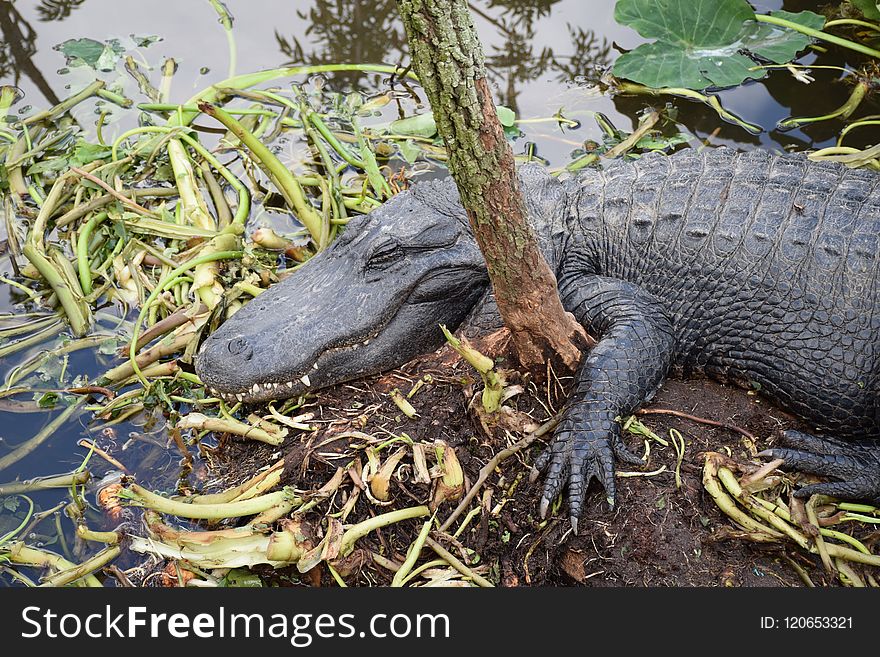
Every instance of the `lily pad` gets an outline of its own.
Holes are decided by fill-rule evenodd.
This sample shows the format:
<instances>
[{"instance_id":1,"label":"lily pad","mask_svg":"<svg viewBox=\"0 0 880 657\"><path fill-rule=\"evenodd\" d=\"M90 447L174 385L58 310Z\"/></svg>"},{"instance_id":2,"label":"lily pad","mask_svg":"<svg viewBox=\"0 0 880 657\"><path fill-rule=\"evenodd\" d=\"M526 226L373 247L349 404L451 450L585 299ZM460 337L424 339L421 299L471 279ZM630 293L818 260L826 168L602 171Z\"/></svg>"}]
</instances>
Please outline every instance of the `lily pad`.
<instances>
[{"instance_id":1,"label":"lily pad","mask_svg":"<svg viewBox=\"0 0 880 657\"><path fill-rule=\"evenodd\" d=\"M615 75L653 87L682 87L699 90L709 87L727 87L737 85L750 78L757 79L767 74L763 69L750 70L756 66L755 57L777 63L788 62L811 43L810 37L790 29L758 22L750 5L743 0L619 0L615 9L616 20L637 30L643 37L657 40L652 43L644 44L618 58L613 69ZM812 12L793 13L781 11L771 15L817 29L824 25L824 18Z\"/></svg>"}]
</instances>

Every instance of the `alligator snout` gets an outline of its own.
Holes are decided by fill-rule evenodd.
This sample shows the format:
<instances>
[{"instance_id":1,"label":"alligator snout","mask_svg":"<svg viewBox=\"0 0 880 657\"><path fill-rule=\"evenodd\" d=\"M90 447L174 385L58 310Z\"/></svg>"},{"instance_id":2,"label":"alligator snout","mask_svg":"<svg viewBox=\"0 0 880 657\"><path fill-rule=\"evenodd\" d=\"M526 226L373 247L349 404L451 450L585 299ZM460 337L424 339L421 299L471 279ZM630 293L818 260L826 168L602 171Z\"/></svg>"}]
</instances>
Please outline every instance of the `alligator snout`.
<instances>
[{"instance_id":1,"label":"alligator snout","mask_svg":"<svg viewBox=\"0 0 880 657\"><path fill-rule=\"evenodd\" d=\"M257 373L251 371L257 365L252 340L248 337L239 335L233 337L211 336L205 341L195 362L197 374L209 388L213 395L226 388L223 382L234 382L241 381L243 377L250 376ZM243 392L236 389L229 392Z\"/></svg>"}]
</instances>

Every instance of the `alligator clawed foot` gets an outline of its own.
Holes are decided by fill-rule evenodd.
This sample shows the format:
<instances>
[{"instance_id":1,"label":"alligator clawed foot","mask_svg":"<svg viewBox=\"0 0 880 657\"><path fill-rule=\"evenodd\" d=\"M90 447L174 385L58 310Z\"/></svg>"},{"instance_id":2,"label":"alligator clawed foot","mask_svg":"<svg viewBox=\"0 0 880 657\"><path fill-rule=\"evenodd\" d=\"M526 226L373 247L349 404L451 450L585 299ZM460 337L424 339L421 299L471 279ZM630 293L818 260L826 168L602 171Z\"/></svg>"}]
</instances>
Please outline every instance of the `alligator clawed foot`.
<instances>
[{"instance_id":1,"label":"alligator clawed foot","mask_svg":"<svg viewBox=\"0 0 880 657\"><path fill-rule=\"evenodd\" d=\"M835 481L808 485L796 490L795 497L806 498L814 494L822 494L846 500L867 500L880 505L880 457L875 446L847 443L836 439L816 436L798 431L790 430L784 432L782 442L788 447L767 449L758 456L782 459L789 468L834 479Z\"/></svg>"},{"instance_id":2,"label":"alligator clawed foot","mask_svg":"<svg viewBox=\"0 0 880 657\"><path fill-rule=\"evenodd\" d=\"M582 511L587 490L592 479L597 479L605 491L608 503L613 509L616 496L616 485L614 475L614 467L616 460L641 467L645 461L628 450L618 431L604 432L600 437L594 432L565 426L565 421L556 433L553 443L537 459L530 475L530 481L534 482L541 473L546 474L539 507L540 517L546 518L553 500L567 487L570 520L574 534L578 533L578 524Z\"/></svg>"}]
</instances>

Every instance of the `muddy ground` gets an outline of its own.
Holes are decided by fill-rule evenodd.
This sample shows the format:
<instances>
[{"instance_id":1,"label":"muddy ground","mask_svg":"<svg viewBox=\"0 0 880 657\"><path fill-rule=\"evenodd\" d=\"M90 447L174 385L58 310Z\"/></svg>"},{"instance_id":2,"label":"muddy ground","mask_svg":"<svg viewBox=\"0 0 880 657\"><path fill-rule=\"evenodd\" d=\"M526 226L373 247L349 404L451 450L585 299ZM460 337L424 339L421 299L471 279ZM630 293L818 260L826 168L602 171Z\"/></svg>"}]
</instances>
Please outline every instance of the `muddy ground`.
<instances>
[{"instance_id":1,"label":"muddy ground","mask_svg":"<svg viewBox=\"0 0 880 657\"><path fill-rule=\"evenodd\" d=\"M798 422L753 393L707 380L672 379L667 381L648 409L672 409L738 426L757 436L756 445L736 431L711 427L668 415L640 416L658 435L666 437L672 427L681 432L686 442L679 489L674 480L676 454L672 446L652 445L647 473L666 466L666 471L653 476L618 477L618 505L611 511L599 486L593 482L578 536L572 535L564 501L549 521L541 523L537 510L541 482L529 483L529 470L546 439L503 461L470 508L482 502L483 509L451 545L461 557L465 547L479 554L476 571L505 586L804 586L791 561L800 565L816 585L838 585L813 557L792 546L760 545L729 537L735 528L704 490L701 480L704 451L725 451L742 462L773 442L783 428L799 426ZM338 469L363 456L354 446L366 435L377 441L405 433L414 440L431 442L439 438L455 447L469 486L494 454L523 437L495 426L487 434L474 410L474 371L447 346L392 372L318 393L304 410L313 412L318 431L288 438L282 450L285 461L285 482L305 491L322 487ZM536 385L509 371L510 383L523 385L524 392L505 402L514 412L511 423L544 422L562 407L568 381L551 375L548 384ZM216 455L215 467L231 486L277 459L280 450L252 443L226 441ZM424 504L430 497L429 485L412 483L405 459L393 481L390 507L381 507L361 495L347 524L395 508ZM367 536L358 546L401 562L423 521L406 521ZM348 585L387 584L394 573L376 564L365 550L342 570ZM325 566L303 578L293 569L262 574L280 583L334 584ZM406 393L424 376L430 379L411 400L419 415L410 420L387 394L395 387ZM320 526L320 512L338 511L349 493L342 492L310 516ZM503 368L506 342L501 334L478 346L500 355ZM639 436L626 436L633 452L644 453ZM437 513L440 520L448 516L455 504L446 502ZM465 513L452 526L457 528Z\"/></svg>"}]
</instances>

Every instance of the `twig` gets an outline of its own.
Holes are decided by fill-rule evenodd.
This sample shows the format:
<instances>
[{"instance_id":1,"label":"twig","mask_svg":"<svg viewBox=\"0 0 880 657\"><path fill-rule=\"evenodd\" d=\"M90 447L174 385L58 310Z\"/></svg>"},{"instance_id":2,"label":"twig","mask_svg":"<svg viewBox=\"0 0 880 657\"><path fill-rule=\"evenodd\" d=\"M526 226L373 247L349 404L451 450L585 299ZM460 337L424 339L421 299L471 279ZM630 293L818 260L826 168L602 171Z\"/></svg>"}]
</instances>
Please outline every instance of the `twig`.
<instances>
[{"instance_id":1,"label":"twig","mask_svg":"<svg viewBox=\"0 0 880 657\"><path fill-rule=\"evenodd\" d=\"M756 436L747 430L734 425L695 416L683 412L670 409L656 408L640 409L636 414L641 415L668 414L695 422L725 429L736 432L753 441L757 440Z\"/></svg>"},{"instance_id":2,"label":"twig","mask_svg":"<svg viewBox=\"0 0 880 657\"><path fill-rule=\"evenodd\" d=\"M124 473L128 474L129 470L120 462L98 446L92 441L88 439L80 439L77 444L82 447L90 450Z\"/></svg>"},{"instance_id":3,"label":"twig","mask_svg":"<svg viewBox=\"0 0 880 657\"><path fill-rule=\"evenodd\" d=\"M472 581L480 586L490 588L495 586L492 583L476 573L448 551L441 545L430 537L426 537L425 543L450 565L466 577L470 578Z\"/></svg>"},{"instance_id":4,"label":"twig","mask_svg":"<svg viewBox=\"0 0 880 657\"><path fill-rule=\"evenodd\" d=\"M439 531L446 531L469 505L481 487L502 461L527 447L553 429L559 423L559 416L555 416L546 422L533 432L510 447L500 451L482 468L476 481L464 497L460 503L441 526Z\"/></svg>"},{"instance_id":5,"label":"twig","mask_svg":"<svg viewBox=\"0 0 880 657\"><path fill-rule=\"evenodd\" d=\"M125 205L149 217L157 218L156 214L115 190L101 179L77 167L71 167L71 171L99 186Z\"/></svg>"}]
</instances>

